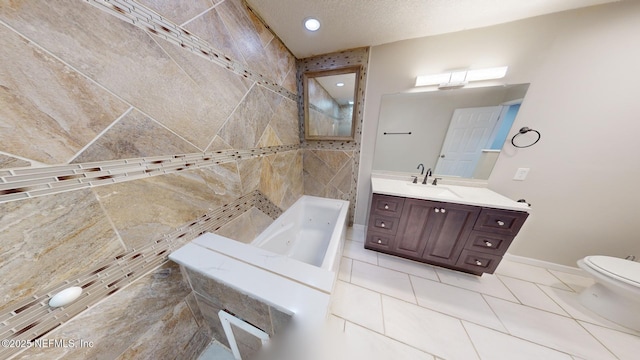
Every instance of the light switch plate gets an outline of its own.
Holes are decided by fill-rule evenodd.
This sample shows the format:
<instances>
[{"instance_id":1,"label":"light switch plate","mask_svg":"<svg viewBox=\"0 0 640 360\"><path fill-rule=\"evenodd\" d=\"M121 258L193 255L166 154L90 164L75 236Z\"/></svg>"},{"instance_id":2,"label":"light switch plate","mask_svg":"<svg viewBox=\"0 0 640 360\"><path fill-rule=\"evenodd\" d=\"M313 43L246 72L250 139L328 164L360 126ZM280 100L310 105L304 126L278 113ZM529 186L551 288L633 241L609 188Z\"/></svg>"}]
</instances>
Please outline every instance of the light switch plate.
<instances>
[{"instance_id":1,"label":"light switch plate","mask_svg":"<svg viewBox=\"0 0 640 360\"><path fill-rule=\"evenodd\" d=\"M530 169L528 168L518 168L513 178L513 180L517 180L521 181L525 180L528 173Z\"/></svg>"}]
</instances>

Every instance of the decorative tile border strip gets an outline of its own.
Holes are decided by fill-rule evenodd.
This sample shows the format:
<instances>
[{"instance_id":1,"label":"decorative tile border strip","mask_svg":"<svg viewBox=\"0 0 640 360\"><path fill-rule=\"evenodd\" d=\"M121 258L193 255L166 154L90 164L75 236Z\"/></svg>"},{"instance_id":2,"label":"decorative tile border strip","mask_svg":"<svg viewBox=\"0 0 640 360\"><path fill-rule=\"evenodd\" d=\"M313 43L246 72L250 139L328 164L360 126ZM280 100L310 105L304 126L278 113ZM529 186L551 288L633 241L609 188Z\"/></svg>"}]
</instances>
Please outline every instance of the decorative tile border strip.
<instances>
[{"instance_id":1,"label":"decorative tile border strip","mask_svg":"<svg viewBox=\"0 0 640 360\"><path fill-rule=\"evenodd\" d=\"M299 149L299 145L282 145L242 150L223 150L210 152L148 157L53 166L12 169L0 171L0 203L19 200L97 186L110 184L172 173L184 170L189 170L251 158L275 154L281 152Z\"/></svg>"},{"instance_id":2,"label":"decorative tile border strip","mask_svg":"<svg viewBox=\"0 0 640 360\"><path fill-rule=\"evenodd\" d=\"M260 192L256 190L228 204L222 206L176 229L172 232L161 236L144 247L126 252L100 264L73 280L69 280L51 287L10 307L6 313L0 314L0 338L26 344L41 338L73 318L80 313L146 275L166 262L170 253L203 233L215 231L252 208L256 207L272 217L283 212ZM82 297L66 307L50 308L47 303L55 293L72 286L79 286L83 288ZM0 350L0 359L6 359L26 349L3 347Z\"/></svg>"},{"instance_id":3,"label":"decorative tile border strip","mask_svg":"<svg viewBox=\"0 0 640 360\"><path fill-rule=\"evenodd\" d=\"M88 3L106 12L168 41L178 45L227 69L252 80L261 85L294 101L298 99L297 95L261 74L253 72L212 47L210 44L150 9L132 0L84 0Z\"/></svg>"}]
</instances>

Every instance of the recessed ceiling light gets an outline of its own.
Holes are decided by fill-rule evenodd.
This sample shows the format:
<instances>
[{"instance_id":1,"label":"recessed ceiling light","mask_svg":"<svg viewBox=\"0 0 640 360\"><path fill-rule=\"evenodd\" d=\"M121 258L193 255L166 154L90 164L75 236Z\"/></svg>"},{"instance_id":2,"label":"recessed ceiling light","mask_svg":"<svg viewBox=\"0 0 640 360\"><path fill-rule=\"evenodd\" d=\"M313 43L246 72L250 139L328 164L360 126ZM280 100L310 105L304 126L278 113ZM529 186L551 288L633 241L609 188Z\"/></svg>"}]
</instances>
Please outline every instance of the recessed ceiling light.
<instances>
[{"instance_id":1,"label":"recessed ceiling light","mask_svg":"<svg viewBox=\"0 0 640 360\"><path fill-rule=\"evenodd\" d=\"M343 82L339 82L335 84L337 85L335 86L339 87L343 87L345 84Z\"/></svg>"},{"instance_id":2,"label":"recessed ceiling light","mask_svg":"<svg viewBox=\"0 0 640 360\"><path fill-rule=\"evenodd\" d=\"M312 31L317 31L320 27L320 22L318 19L311 17L304 19L304 26L307 30Z\"/></svg>"}]
</instances>

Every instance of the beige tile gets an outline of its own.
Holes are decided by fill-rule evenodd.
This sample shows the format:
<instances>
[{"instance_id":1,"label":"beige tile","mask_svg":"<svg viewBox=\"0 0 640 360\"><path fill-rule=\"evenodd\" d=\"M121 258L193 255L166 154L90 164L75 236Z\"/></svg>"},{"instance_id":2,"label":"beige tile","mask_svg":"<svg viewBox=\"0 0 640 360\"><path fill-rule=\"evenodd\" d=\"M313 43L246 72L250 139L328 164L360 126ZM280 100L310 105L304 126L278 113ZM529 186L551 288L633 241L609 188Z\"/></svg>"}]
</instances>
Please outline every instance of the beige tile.
<instances>
[{"instance_id":1,"label":"beige tile","mask_svg":"<svg viewBox=\"0 0 640 360\"><path fill-rule=\"evenodd\" d=\"M334 174L330 167L325 164L314 152L308 150L303 152L303 167L305 172L315 179L316 181L324 186L328 185Z\"/></svg>"},{"instance_id":2,"label":"beige tile","mask_svg":"<svg viewBox=\"0 0 640 360\"><path fill-rule=\"evenodd\" d=\"M27 161L16 158L11 156L0 154L0 169L18 168L31 166L31 163Z\"/></svg>"},{"instance_id":3,"label":"beige tile","mask_svg":"<svg viewBox=\"0 0 640 360\"><path fill-rule=\"evenodd\" d=\"M179 1L151 0L138 0L137 2L143 5L176 23L181 24L195 17L215 4L210 0L195 0L183 2Z\"/></svg>"},{"instance_id":4,"label":"beige tile","mask_svg":"<svg viewBox=\"0 0 640 360\"><path fill-rule=\"evenodd\" d=\"M350 162L345 163L343 167L337 172L329 184L335 186L341 193L348 194L352 187L355 187L355 183L353 180L353 165L352 161L348 161Z\"/></svg>"},{"instance_id":5,"label":"beige tile","mask_svg":"<svg viewBox=\"0 0 640 360\"><path fill-rule=\"evenodd\" d=\"M263 158L251 158L247 159L244 159L237 162L242 185L242 193L245 194L252 192L252 191L260 189L260 185L262 166Z\"/></svg>"},{"instance_id":6,"label":"beige tile","mask_svg":"<svg viewBox=\"0 0 640 360\"><path fill-rule=\"evenodd\" d=\"M263 93L265 90L258 86L253 86L249 92L238 106L233 112L217 134L235 149L249 149L257 146L264 131L273 116L273 112Z\"/></svg>"},{"instance_id":7,"label":"beige tile","mask_svg":"<svg viewBox=\"0 0 640 360\"><path fill-rule=\"evenodd\" d=\"M277 146L282 145L282 143L275 132L271 126L267 126L264 131L258 142L257 147L262 147Z\"/></svg>"},{"instance_id":8,"label":"beige tile","mask_svg":"<svg viewBox=\"0 0 640 360\"><path fill-rule=\"evenodd\" d=\"M350 154L344 151L340 150L309 150L313 153L332 169L335 173L347 164L351 158Z\"/></svg>"},{"instance_id":9,"label":"beige tile","mask_svg":"<svg viewBox=\"0 0 640 360\"><path fill-rule=\"evenodd\" d=\"M0 280L1 297L0 307L15 302L87 271L96 264L124 252L122 245L91 190L81 190L65 193L0 204L0 231L2 235L0 266L4 272Z\"/></svg>"},{"instance_id":10,"label":"beige tile","mask_svg":"<svg viewBox=\"0 0 640 360\"><path fill-rule=\"evenodd\" d=\"M274 168L274 166L267 160L274 157L274 155L270 155L262 163L261 171L260 190L269 200L278 206L280 206L283 199L286 188L285 186L287 179L279 175Z\"/></svg>"},{"instance_id":11,"label":"beige tile","mask_svg":"<svg viewBox=\"0 0 640 360\"><path fill-rule=\"evenodd\" d=\"M200 169L180 172L145 179L114 184L93 189L99 196L101 202L128 248L137 248L143 246L156 237L190 221L217 207L230 202L240 197L240 180L235 163L229 163Z\"/></svg>"},{"instance_id":12,"label":"beige tile","mask_svg":"<svg viewBox=\"0 0 640 360\"><path fill-rule=\"evenodd\" d=\"M275 113L270 123L270 125L284 145L294 145L300 143L299 129L298 112L297 103L294 101L284 97L274 112Z\"/></svg>"},{"instance_id":13,"label":"beige tile","mask_svg":"<svg viewBox=\"0 0 640 360\"><path fill-rule=\"evenodd\" d=\"M0 73L0 81L3 85L0 89L0 126L7 130L0 132L0 150L49 164L65 163L78 151L95 137L129 107L121 101L24 38L11 31L4 26L0 26L0 62L4 70Z\"/></svg>"},{"instance_id":14,"label":"beige tile","mask_svg":"<svg viewBox=\"0 0 640 360\"><path fill-rule=\"evenodd\" d=\"M216 233L223 236L245 243L250 243L274 221L271 218L256 208L253 208L220 228Z\"/></svg>"},{"instance_id":15,"label":"beige tile","mask_svg":"<svg viewBox=\"0 0 640 360\"><path fill-rule=\"evenodd\" d=\"M149 34L138 28L87 4L80 6L71 2L57 1L44 3L40 2L22 3L18 6L8 6L0 8L0 18L86 75L202 149L207 146L247 90L244 78L157 37L152 38ZM67 34L79 34L74 37Z\"/></svg>"},{"instance_id":16,"label":"beige tile","mask_svg":"<svg viewBox=\"0 0 640 360\"><path fill-rule=\"evenodd\" d=\"M136 110L134 109L121 119L105 133L97 139L71 162L78 163L141 157L191 153L199 152L199 149Z\"/></svg>"},{"instance_id":17,"label":"beige tile","mask_svg":"<svg viewBox=\"0 0 640 360\"><path fill-rule=\"evenodd\" d=\"M134 347L141 351L141 358L174 358L179 355L182 347L186 345L198 329L184 301L190 290L184 282L176 264L169 262L159 268L89 309L82 313L62 327L47 335L51 339L81 339L94 342L94 346L90 348L53 347L49 348L32 348L18 357L20 359L32 359L38 357L44 359L62 358L67 359L79 359L96 358L113 359L128 351L135 351Z\"/></svg>"}]
</instances>

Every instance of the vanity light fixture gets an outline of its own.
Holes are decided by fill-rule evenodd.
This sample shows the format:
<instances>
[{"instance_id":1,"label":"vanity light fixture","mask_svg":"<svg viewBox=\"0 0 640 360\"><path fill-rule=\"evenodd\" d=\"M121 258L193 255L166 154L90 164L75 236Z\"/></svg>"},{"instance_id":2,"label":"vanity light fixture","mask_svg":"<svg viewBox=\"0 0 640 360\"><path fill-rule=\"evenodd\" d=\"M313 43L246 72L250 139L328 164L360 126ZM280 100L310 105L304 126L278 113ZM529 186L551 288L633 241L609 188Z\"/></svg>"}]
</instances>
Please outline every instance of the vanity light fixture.
<instances>
[{"instance_id":1,"label":"vanity light fixture","mask_svg":"<svg viewBox=\"0 0 640 360\"><path fill-rule=\"evenodd\" d=\"M313 32L317 31L320 27L320 22L318 19L311 17L309 17L304 20L304 27L308 30Z\"/></svg>"},{"instance_id":2,"label":"vanity light fixture","mask_svg":"<svg viewBox=\"0 0 640 360\"><path fill-rule=\"evenodd\" d=\"M489 80L503 78L506 74L508 66L502 66L502 67L468 70L458 70L445 73L430 75L422 75L417 77L415 86L437 85L441 89L461 88L469 83L467 82Z\"/></svg>"}]
</instances>

